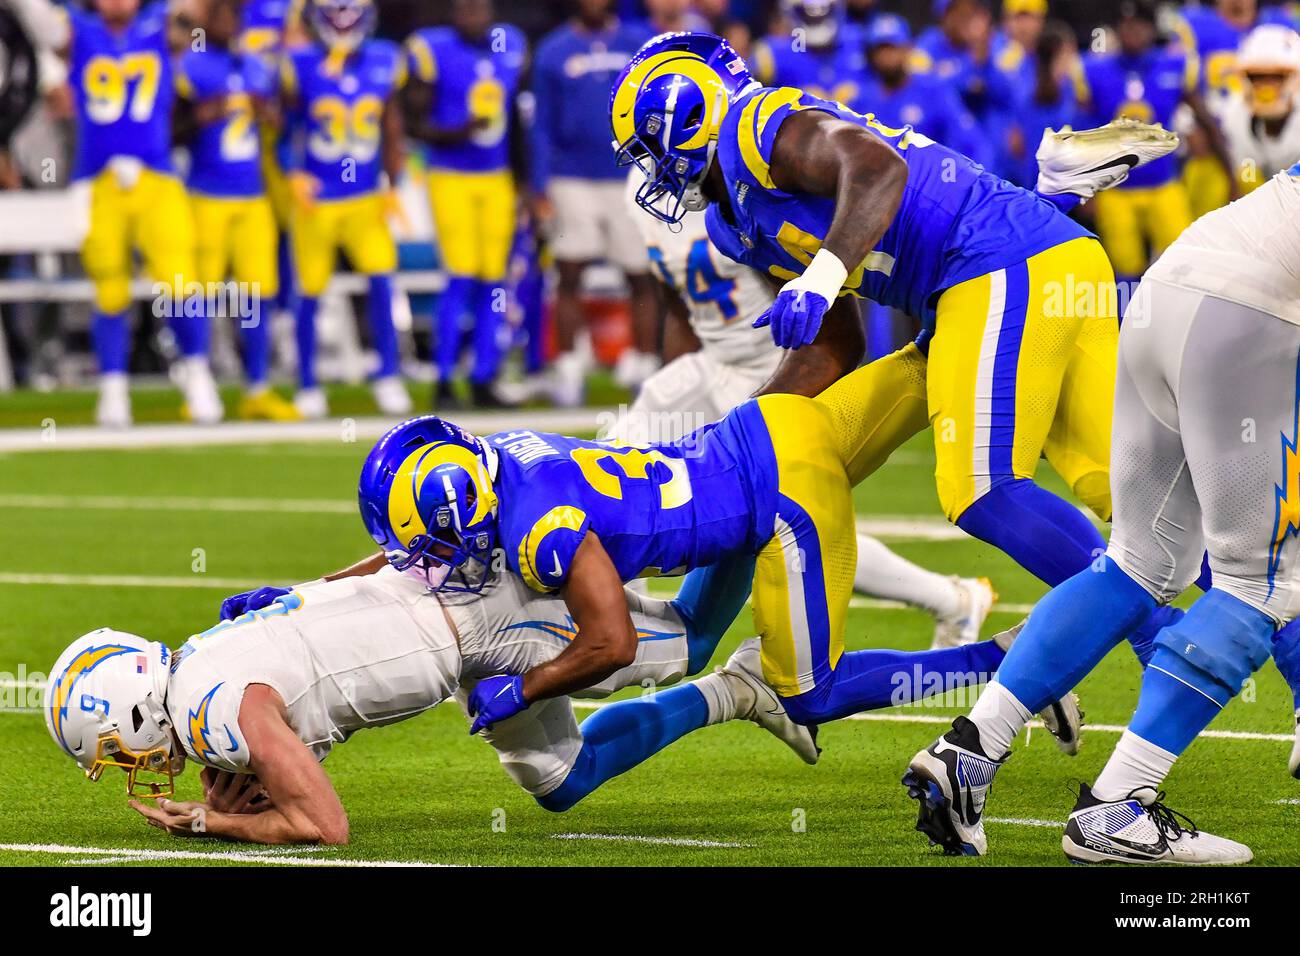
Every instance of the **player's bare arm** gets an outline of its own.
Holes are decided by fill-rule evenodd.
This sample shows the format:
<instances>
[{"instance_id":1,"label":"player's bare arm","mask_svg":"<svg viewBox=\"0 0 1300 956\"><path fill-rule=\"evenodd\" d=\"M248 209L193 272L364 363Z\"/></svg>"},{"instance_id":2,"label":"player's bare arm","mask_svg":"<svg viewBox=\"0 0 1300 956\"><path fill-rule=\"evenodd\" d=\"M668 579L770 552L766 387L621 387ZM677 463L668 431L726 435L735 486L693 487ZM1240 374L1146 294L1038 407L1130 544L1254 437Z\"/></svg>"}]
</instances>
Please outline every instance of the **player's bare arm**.
<instances>
[{"instance_id":1,"label":"player's bare arm","mask_svg":"<svg viewBox=\"0 0 1300 956\"><path fill-rule=\"evenodd\" d=\"M773 375L756 394L760 395L786 393L814 397L859 365L866 351L865 333L855 299L846 296L837 299L827 312L817 336L810 345L796 350L787 351Z\"/></svg>"},{"instance_id":2,"label":"player's bare arm","mask_svg":"<svg viewBox=\"0 0 1300 956\"><path fill-rule=\"evenodd\" d=\"M678 292L660 280L657 284L664 303L664 322L661 355L665 364L685 354L698 351L702 345L690 324L688 307Z\"/></svg>"}]
</instances>

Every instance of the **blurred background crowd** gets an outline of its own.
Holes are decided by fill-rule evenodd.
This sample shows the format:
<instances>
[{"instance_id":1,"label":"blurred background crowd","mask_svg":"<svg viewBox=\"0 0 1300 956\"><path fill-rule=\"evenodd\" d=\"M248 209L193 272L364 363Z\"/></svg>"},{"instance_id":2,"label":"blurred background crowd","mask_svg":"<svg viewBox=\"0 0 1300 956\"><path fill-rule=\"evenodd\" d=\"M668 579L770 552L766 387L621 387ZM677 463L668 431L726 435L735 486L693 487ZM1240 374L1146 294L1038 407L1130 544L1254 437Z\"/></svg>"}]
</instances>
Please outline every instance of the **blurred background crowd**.
<instances>
[{"instance_id":1,"label":"blurred background crowd","mask_svg":"<svg viewBox=\"0 0 1300 956\"><path fill-rule=\"evenodd\" d=\"M0 391L84 387L101 371L160 382L176 367L208 368L216 381L244 381L243 417L288 419L325 414L321 383L372 381L381 411L399 414L408 406L487 407L531 401L579 405L594 374L632 390L659 366L663 323L654 251L643 245L610 144L608 101L611 82L643 41L664 30L710 30L729 38L764 84L798 86L895 125L907 124L969 155L1011 181L1034 188L1036 148L1045 128L1096 126L1125 115L1179 130L1183 146L1077 212L1100 235L1121 280L1132 282L1193 218L1253 188L1300 157L1300 3L1212 0L1192 4L1107 0L375 0L376 34L395 57L394 117L373 118L366 129L385 142L375 185L396 254L395 269L345 220L317 251L289 236L295 192L276 198L278 178L268 170L263 183L274 216L243 238L202 202L225 187L204 184L205 149L201 90L209 66L177 64L178 103L201 107L172 122L174 161L193 198L199 280L238 278L240 249L278 241L276 290L247 322L217 320L198 338L160 312L142 275L109 304L92 245L104 240L77 182L87 106L61 53L69 15L59 0L0 0ZM291 0L192 0L180 3L173 48L183 51L195 34L238 59L319 41ZM883 355L916 333L909 319L867 305L863 310L871 353ZM104 369L104 338L113 321L132 330L117 369ZM188 417L207 422L235 410L207 407L193 389L186 393ZM64 0L83 16L137 0ZM219 232L228 248L204 255L204 241ZM271 85L297 82L278 65Z\"/></svg>"}]
</instances>

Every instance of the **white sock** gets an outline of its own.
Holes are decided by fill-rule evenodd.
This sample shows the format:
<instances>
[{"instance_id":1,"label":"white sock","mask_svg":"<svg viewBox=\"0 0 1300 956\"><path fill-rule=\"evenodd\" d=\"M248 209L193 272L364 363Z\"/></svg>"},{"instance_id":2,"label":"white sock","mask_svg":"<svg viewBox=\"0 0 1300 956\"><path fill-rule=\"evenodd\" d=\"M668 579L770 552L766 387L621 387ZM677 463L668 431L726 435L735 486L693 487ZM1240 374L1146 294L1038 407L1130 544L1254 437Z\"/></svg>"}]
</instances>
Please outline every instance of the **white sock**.
<instances>
[{"instance_id":1,"label":"white sock","mask_svg":"<svg viewBox=\"0 0 1300 956\"><path fill-rule=\"evenodd\" d=\"M1126 799L1131 792L1144 788L1158 791L1178 756L1145 740L1126 729L1092 788L1093 795L1102 801L1116 801Z\"/></svg>"},{"instance_id":2,"label":"white sock","mask_svg":"<svg viewBox=\"0 0 1300 956\"><path fill-rule=\"evenodd\" d=\"M722 723L735 718L736 704L726 677L722 674L712 673L690 683L702 694L706 702L708 713L707 725Z\"/></svg>"},{"instance_id":3,"label":"white sock","mask_svg":"<svg viewBox=\"0 0 1300 956\"><path fill-rule=\"evenodd\" d=\"M1002 685L995 680L987 684L968 716L979 730L981 749L992 759L1000 759L1009 751L1011 743L1027 724L1031 716L1030 712Z\"/></svg>"},{"instance_id":4,"label":"white sock","mask_svg":"<svg viewBox=\"0 0 1300 956\"><path fill-rule=\"evenodd\" d=\"M956 613L960 600L956 587L949 578L923 568L896 554L879 541L866 535L858 534L858 557L855 572L855 590L879 598L897 601L926 610L939 617Z\"/></svg>"}]
</instances>

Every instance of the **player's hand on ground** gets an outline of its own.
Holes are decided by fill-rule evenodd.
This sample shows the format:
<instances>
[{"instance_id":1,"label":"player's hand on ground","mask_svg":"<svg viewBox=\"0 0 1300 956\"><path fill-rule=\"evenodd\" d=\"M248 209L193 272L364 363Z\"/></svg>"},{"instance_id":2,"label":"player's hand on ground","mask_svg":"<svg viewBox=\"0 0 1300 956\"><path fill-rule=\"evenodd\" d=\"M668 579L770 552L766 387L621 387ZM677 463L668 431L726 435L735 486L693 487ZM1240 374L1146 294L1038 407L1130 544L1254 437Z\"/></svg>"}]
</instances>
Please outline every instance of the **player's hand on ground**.
<instances>
[{"instance_id":1,"label":"player's hand on ground","mask_svg":"<svg viewBox=\"0 0 1300 956\"><path fill-rule=\"evenodd\" d=\"M202 821L203 815L208 809L204 804L196 802L179 802L160 797L153 805L135 799L129 800L129 806L143 816L149 825L164 830L173 836L188 837L203 835L206 831Z\"/></svg>"},{"instance_id":2,"label":"player's hand on ground","mask_svg":"<svg viewBox=\"0 0 1300 956\"><path fill-rule=\"evenodd\" d=\"M804 289L790 288L788 284L778 295L773 304L754 321L753 327L760 328L770 326L774 343L781 348L796 349L809 344L815 339L831 302L818 293Z\"/></svg>"},{"instance_id":3,"label":"player's hand on ground","mask_svg":"<svg viewBox=\"0 0 1300 956\"><path fill-rule=\"evenodd\" d=\"M268 606L278 598L292 592L292 588L272 586L264 586L224 598L221 604L219 617L223 620L232 620L250 611L258 610Z\"/></svg>"},{"instance_id":4,"label":"player's hand on ground","mask_svg":"<svg viewBox=\"0 0 1300 956\"><path fill-rule=\"evenodd\" d=\"M270 808L273 804L255 775L233 773L205 766L200 775L204 790L205 803L211 810L228 813L258 813Z\"/></svg>"},{"instance_id":5,"label":"player's hand on ground","mask_svg":"<svg viewBox=\"0 0 1300 956\"><path fill-rule=\"evenodd\" d=\"M497 675L481 680L469 696L467 705L470 716L475 718L470 729L471 736L484 729L490 729L496 722L503 721L526 709L529 705L523 694L523 680L521 676Z\"/></svg>"}]
</instances>

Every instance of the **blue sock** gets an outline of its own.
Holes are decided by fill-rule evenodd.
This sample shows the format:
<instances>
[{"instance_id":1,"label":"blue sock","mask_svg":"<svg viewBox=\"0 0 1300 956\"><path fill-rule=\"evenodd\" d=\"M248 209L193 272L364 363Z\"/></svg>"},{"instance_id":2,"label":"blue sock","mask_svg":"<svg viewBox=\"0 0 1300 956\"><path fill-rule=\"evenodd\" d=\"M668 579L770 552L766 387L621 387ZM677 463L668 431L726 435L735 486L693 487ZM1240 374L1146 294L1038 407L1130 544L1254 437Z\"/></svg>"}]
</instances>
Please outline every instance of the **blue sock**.
<instances>
[{"instance_id":1,"label":"blue sock","mask_svg":"<svg viewBox=\"0 0 1300 956\"><path fill-rule=\"evenodd\" d=\"M1125 574L1109 557L1105 557L1100 571L1090 567L1053 589L1036 605L1025 626L998 671L998 680L1030 713L1036 713L1074 688L1104 656L1156 609L1156 602L1144 589Z\"/></svg>"},{"instance_id":2,"label":"blue sock","mask_svg":"<svg viewBox=\"0 0 1300 956\"><path fill-rule=\"evenodd\" d=\"M690 572L685 578L676 598L670 603L686 624L688 645L688 674L698 673L711 659L719 642L745 605L751 590L756 559L754 555L740 553L727 556L713 565Z\"/></svg>"},{"instance_id":3,"label":"blue sock","mask_svg":"<svg viewBox=\"0 0 1300 956\"><path fill-rule=\"evenodd\" d=\"M706 725L709 711L704 697L694 686L686 685L649 695L604 706L582 724L583 744L575 764L559 788L536 799L542 807L553 812L565 811L610 779L633 768L679 738Z\"/></svg>"},{"instance_id":4,"label":"blue sock","mask_svg":"<svg viewBox=\"0 0 1300 956\"><path fill-rule=\"evenodd\" d=\"M1144 673L1137 708L1128 728L1139 737L1176 755L1181 754L1212 721L1221 709L1215 701L1165 672L1160 666L1163 652Z\"/></svg>"},{"instance_id":5,"label":"blue sock","mask_svg":"<svg viewBox=\"0 0 1300 956\"><path fill-rule=\"evenodd\" d=\"M1292 621L1277 631L1272 641L1272 652L1277 668L1287 682L1293 696L1293 706L1300 710L1300 618Z\"/></svg>"},{"instance_id":6,"label":"blue sock","mask_svg":"<svg viewBox=\"0 0 1300 956\"><path fill-rule=\"evenodd\" d=\"M128 369L130 338L130 328L127 311L109 314L94 310L92 314L90 331L94 350L98 361L100 374L125 373Z\"/></svg>"},{"instance_id":7,"label":"blue sock","mask_svg":"<svg viewBox=\"0 0 1300 956\"><path fill-rule=\"evenodd\" d=\"M504 288L501 282L479 281L475 289L474 363L470 378L471 382L477 384L488 384L496 380L501 357L501 350L498 337L504 314Z\"/></svg>"},{"instance_id":8,"label":"blue sock","mask_svg":"<svg viewBox=\"0 0 1300 956\"><path fill-rule=\"evenodd\" d=\"M462 317L469 307L477 282L471 277L451 276L439 299L436 310L437 328L436 359L440 381L451 382L460 352Z\"/></svg>"},{"instance_id":9,"label":"blue sock","mask_svg":"<svg viewBox=\"0 0 1300 956\"><path fill-rule=\"evenodd\" d=\"M167 319L182 355L186 358L209 355L210 334L205 301L196 308L183 298L173 304L172 313Z\"/></svg>"},{"instance_id":10,"label":"blue sock","mask_svg":"<svg viewBox=\"0 0 1300 956\"><path fill-rule=\"evenodd\" d=\"M535 263L520 282L516 292L523 315L523 327L526 337L524 352L524 371L529 374L541 372L545 366L544 313L544 284L540 269L535 268Z\"/></svg>"},{"instance_id":11,"label":"blue sock","mask_svg":"<svg viewBox=\"0 0 1300 956\"><path fill-rule=\"evenodd\" d=\"M397 336L392 313L393 281L391 275L374 275L369 278L369 293L367 299L367 312L373 344L379 356L380 362L376 377L383 378L397 375L400 367Z\"/></svg>"},{"instance_id":12,"label":"blue sock","mask_svg":"<svg viewBox=\"0 0 1300 956\"><path fill-rule=\"evenodd\" d=\"M250 387L259 387L264 385L268 378L270 346L269 323L265 300L254 299L254 315L240 321L240 335L243 348L243 356L247 381Z\"/></svg>"},{"instance_id":13,"label":"blue sock","mask_svg":"<svg viewBox=\"0 0 1300 956\"><path fill-rule=\"evenodd\" d=\"M317 384L314 366L316 351L316 316L319 302L316 297L301 295L297 300L295 311L295 334L298 354L300 385L303 389L315 388Z\"/></svg>"},{"instance_id":14,"label":"blue sock","mask_svg":"<svg viewBox=\"0 0 1300 956\"><path fill-rule=\"evenodd\" d=\"M1142 667L1146 668L1156 650L1156 640L1162 630L1179 622L1185 614L1183 610L1170 605L1156 607L1146 619L1127 637Z\"/></svg>"},{"instance_id":15,"label":"blue sock","mask_svg":"<svg viewBox=\"0 0 1300 956\"><path fill-rule=\"evenodd\" d=\"M796 696L783 698L783 703L792 719L802 724L819 724L860 712L900 705L962 687L987 682L997 670L1004 658L1003 650L992 640L955 648L911 652L883 649L869 649L843 653L828 681L823 680L812 690Z\"/></svg>"},{"instance_id":16,"label":"blue sock","mask_svg":"<svg viewBox=\"0 0 1300 956\"><path fill-rule=\"evenodd\" d=\"M1087 567L1094 557L1106 548L1099 532L1078 508L1028 479L1017 479L997 486L973 503L956 521L958 527L975 537L998 548L1031 573L1053 587Z\"/></svg>"}]
</instances>

